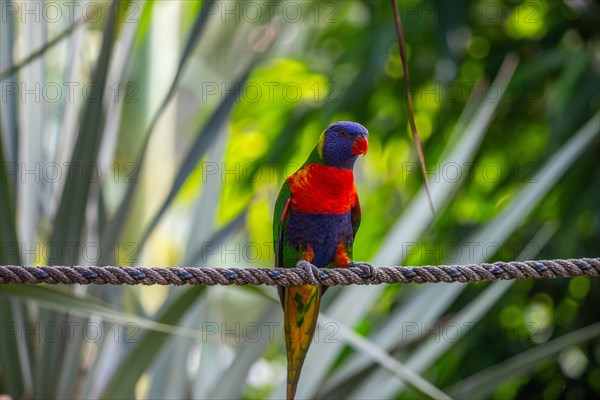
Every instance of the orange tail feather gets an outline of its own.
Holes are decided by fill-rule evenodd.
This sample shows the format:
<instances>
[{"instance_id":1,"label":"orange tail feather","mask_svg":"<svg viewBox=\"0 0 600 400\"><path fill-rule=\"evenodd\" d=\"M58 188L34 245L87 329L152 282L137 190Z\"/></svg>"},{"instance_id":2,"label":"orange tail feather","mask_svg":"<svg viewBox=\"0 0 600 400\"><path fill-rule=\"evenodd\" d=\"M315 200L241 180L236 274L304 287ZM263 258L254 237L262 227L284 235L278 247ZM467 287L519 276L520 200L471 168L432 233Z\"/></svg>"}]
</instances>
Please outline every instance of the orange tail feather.
<instances>
[{"instance_id":1,"label":"orange tail feather","mask_svg":"<svg viewBox=\"0 0 600 400\"><path fill-rule=\"evenodd\" d=\"M322 290L321 286L307 285L295 286L285 288L285 293L283 298L285 338L287 353L287 365L288 369L287 382L287 391L286 398L290 400L294 399L295 394L301 371L302 366L313 338L318 317Z\"/></svg>"}]
</instances>

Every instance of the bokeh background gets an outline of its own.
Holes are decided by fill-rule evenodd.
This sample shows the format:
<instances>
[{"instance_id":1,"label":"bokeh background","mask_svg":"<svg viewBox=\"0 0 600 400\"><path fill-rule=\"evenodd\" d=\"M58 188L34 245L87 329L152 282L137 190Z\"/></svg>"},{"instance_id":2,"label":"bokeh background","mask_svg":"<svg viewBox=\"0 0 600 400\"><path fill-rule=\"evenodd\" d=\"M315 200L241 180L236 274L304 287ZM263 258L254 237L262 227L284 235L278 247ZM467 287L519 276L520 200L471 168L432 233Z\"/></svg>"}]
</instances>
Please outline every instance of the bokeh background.
<instances>
[{"instance_id":1,"label":"bokeh background","mask_svg":"<svg viewBox=\"0 0 600 400\"><path fill-rule=\"evenodd\" d=\"M545 0L400 1L418 127L423 143L436 213L429 211L409 127L402 70L390 1L76 1L1 1L0 39L1 119L0 264L271 267L274 259L271 232L273 204L282 181L303 162L328 124L342 119L360 122L370 130L370 151L354 168L364 216L355 246L355 258L379 265L459 264L503 260L594 257L599 255L600 198L599 127L599 7L595 1ZM325 297L319 327L300 381L298 398L420 398L432 395L431 385L456 398L592 398L600 396L600 327L596 308L600 300L599 280L580 277L566 280L331 288ZM21 398L282 398L286 367L280 309L274 288L249 287L0 286L0 394ZM406 380L406 369L417 375Z\"/></svg>"}]
</instances>

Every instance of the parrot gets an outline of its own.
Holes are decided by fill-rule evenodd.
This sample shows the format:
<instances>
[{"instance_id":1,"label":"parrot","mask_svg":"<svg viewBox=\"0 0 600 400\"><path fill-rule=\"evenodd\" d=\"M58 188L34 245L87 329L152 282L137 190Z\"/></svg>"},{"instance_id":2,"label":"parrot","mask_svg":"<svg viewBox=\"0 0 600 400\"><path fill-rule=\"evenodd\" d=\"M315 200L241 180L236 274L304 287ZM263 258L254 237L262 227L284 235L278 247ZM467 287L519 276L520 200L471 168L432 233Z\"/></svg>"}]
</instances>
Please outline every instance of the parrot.
<instances>
[{"instance_id":1,"label":"parrot","mask_svg":"<svg viewBox=\"0 0 600 400\"><path fill-rule=\"evenodd\" d=\"M273 222L273 234L276 268L294 268L302 259L318 268L345 268L353 266L352 255L353 244L361 219L361 209L354 180L353 167L358 157L367 153L369 133L365 127L356 122L341 121L332 124L321 133L318 143L304 164L285 180L275 203ZM302 367L316 328L321 298L327 287L309 284L297 286L277 287L284 314L284 331L287 359L287 374L286 399L294 399Z\"/></svg>"}]
</instances>

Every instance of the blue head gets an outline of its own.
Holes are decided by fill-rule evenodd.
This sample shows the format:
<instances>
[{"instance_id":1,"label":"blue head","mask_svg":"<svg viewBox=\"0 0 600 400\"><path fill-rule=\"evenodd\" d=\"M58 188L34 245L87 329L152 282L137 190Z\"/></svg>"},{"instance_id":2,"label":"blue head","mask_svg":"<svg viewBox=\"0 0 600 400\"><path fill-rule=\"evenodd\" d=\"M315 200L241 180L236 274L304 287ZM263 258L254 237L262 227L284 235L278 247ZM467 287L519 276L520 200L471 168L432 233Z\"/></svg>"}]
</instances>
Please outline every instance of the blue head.
<instances>
[{"instance_id":1,"label":"blue head","mask_svg":"<svg viewBox=\"0 0 600 400\"><path fill-rule=\"evenodd\" d=\"M366 154L368 147L368 132L366 128L358 123L342 121L343 122L337 122L329 126L322 134L318 145L317 150L321 159L325 165L341 168L352 169L355 161L359 155Z\"/></svg>"}]
</instances>

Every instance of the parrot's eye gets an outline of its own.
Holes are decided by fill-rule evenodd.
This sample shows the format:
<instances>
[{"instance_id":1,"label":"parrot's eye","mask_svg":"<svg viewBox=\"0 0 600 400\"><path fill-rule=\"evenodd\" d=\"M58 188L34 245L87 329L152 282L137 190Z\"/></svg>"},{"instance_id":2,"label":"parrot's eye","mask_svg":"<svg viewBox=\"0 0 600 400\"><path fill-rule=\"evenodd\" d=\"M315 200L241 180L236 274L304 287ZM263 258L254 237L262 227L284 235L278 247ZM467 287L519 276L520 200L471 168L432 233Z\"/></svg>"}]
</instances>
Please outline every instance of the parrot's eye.
<instances>
[{"instance_id":1,"label":"parrot's eye","mask_svg":"<svg viewBox=\"0 0 600 400\"><path fill-rule=\"evenodd\" d=\"M340 130L339 132L339 136L343 138L347 138L349 137L349 133L345 130Z\"/></svg>"}]
</instances>

